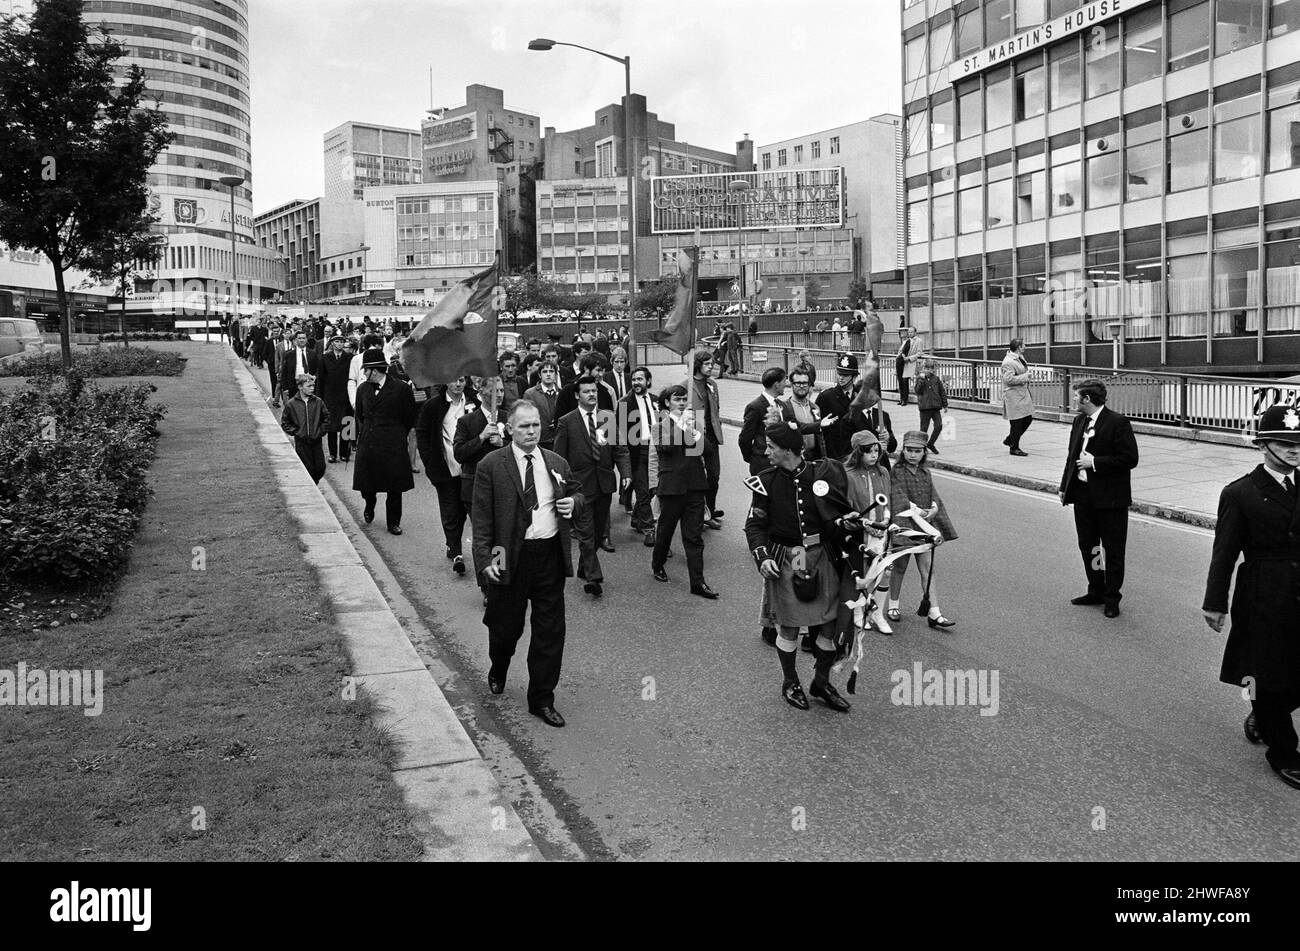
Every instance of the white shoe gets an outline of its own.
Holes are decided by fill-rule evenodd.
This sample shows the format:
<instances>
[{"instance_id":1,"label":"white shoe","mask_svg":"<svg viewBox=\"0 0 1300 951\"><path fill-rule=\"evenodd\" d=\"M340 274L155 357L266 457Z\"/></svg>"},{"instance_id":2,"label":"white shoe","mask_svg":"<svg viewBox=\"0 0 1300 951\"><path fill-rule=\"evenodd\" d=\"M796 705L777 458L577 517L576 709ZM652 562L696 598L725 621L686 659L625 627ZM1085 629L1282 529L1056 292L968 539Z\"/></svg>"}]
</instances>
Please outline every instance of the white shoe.
<instances>
[{"instance_id":1,"label":"white shoe","mask_svg":"<svg viewBox=\"0 0 1300 951\"><path fill-rule=\"evenodd\" d=\"M892 635L893 631L885 618L883 608L877 604L872 613L870 622L876 629L880 633L886 635Z\"/></svg>"}]
</instances>

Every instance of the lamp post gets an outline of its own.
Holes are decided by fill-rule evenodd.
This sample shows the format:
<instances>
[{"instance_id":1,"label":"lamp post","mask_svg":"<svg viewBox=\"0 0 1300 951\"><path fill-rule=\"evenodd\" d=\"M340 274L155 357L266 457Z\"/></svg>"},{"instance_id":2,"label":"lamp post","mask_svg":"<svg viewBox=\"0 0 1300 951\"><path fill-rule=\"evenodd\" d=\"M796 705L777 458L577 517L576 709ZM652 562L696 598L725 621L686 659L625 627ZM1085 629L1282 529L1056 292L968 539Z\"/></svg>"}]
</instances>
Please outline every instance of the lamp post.
<instances>
[{"instance_id":1,"label":"lamp post","mask_svg":"<svg viewBox=\"0 0 1300 951\"><path fill-rule=\"evenodd\" d=\"M803 304L806 311L810 309L807 299L807 273L806 260L810 250L808 247L803 247L798 250L801 260L801 277L803 284Z\"/></svg>"},{"instance_id":2,"label":"lamp post","mask_svg":"<svg viewBox=\"0 0 1300 951\"><path fill-rule=\"evenodd\" d=\"M575 246L574 251L575 260L576 284L576 294L581 295L582 282L581 255L587 252L588 248ZM577 320L577 332L581 334L581 310L579 310Z\"/></svg>"},{"instance_id":3,"label":"lamp post","mask_svg":"<svg viewBox=\"0 0 1300 951\"><path fill-rule=\"evenodd\" d=\"M736 212L738 247L737 251L738 269L737 298L743 309L743 303L747 296L744 292L745 288L743 249L743 223L744 197L751 189L750 183L742 178L737 178L728 183L728 191L736 197Z\"/></svg>"},{"instance_id":4,"label":"lamp post","mask_svg":"<svg viewBox=\"0 0 1300 951\"><path fill-rule=\"evenodd\" d=\"M535 51L548 51L557 46L566 46L581 49L620 63L625 67L625 96L624 103L626 172L629 206L628 246L629 250L628 333L627 347L630 370L637 366L635 342L635 300L637 289L637 259L636 250L637 228L636 199L636 152L634 143L630 105L631 87L630 56L620 57L598 50L576 44L542 38L528 42L528 49Z\"/></svg>"},{"instance_id":5,"label":"lamp post","mask_svg":"<svg viewBox=\"0 0 1300 951\"><path fill-rule=\"evenodd\" d=\"M235 220L235 188L243 184L245 178L237 175L221 176L220 183L230 188L231 208L230 229L232 258L231 319L235 319L234 315L237 309L237 262ZM210 341L208 322L205 308L205 341Z\"/></svg>"}]
</instances>

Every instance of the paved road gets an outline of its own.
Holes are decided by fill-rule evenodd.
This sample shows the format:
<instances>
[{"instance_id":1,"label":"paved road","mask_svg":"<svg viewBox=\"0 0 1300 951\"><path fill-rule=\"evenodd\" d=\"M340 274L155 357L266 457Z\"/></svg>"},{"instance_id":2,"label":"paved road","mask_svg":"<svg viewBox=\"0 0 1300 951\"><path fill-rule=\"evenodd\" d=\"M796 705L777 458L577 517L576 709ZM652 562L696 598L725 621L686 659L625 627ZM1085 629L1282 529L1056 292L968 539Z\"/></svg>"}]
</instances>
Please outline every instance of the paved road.
<instances>
[{"instance_id":1,"label":"paved road","mask_svg":"<svg viewBox=\"0 0 1300 951\"><path fill-rule=\"evenodd\" d=\"M380 522L365 530L438 641L425 647L447 663L442 684L489 754L504 741L537 779L588 855L634 859L1239 859L1293 859L1300 847L1300 796L1277 781L1239 729L1246 707L1237 690L1216 682L1222 640L1201 622L1198 609L1211 537L1198 529L1138 518L1131 525L1124 615L1115 622L1066 602L1084 588L1069 513L1048 496L947 476L937 478L961 538L940 550L936 585L944 611L961 622L950 633L932 631L913 612L920 595L915 570L910 572L897 636L873 638L851 714L794 710L781 701L778 661L758 637L755 619L760 588L740 532L747 501L733 429L724 450L723 531L707 533L706 575L724 596L714 603L689 596L680 546L669 566L670 586L651 580L647 553L616 506L615 555L602 554L608 591L599 603L569 586L569 637L557 703L570 727L552 731L527 714L524 699L524 640L504 696L491 698L486 689L486 638L477 587L447 570L433 489L421 475L407 499L402 538L386 535ZM891 702L892 671L924 668L998 671L999 712L981 717L977 707L899 706ZM360 501L342 464L328 474L360 523ZM800 655L800 672L808 683L812 658Z\"/></svg>"}]
</instances>

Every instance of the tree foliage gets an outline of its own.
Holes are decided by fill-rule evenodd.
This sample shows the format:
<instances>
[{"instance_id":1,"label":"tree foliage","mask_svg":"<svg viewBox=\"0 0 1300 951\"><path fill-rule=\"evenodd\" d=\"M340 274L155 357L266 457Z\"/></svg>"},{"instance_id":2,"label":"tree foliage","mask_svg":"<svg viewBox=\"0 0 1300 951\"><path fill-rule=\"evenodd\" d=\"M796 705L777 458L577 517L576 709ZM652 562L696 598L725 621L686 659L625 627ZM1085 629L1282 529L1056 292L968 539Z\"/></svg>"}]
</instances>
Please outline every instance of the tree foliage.
<instances>
[{"instance_id":1,"label":"tree foliage","mask_svg":"<svg viewBox=\"0 0 1300 951\"><path fill-rule=\"evenodd\" d=\"M646 284L637 294L636 306L638 313L643 312L657 314L665 314L670 312L675 302L675 298L678 281L677 277L667 276Z\"/></svg>"},{"instance_id":2,"label":"tree foliage","mask_svg":"<svg viewBox=\"0 0 1300 951\"><path fill-rule=\"evenodd\" d=\"M863 309L870 298L870 290L868 282L865 277L858 277L851 282L848 289L848 298L850 307L857 309Z\"/></svg>"},{"instance_id":3,"label":"tree foliage","mask_svg":"<svg viewBox=\"0 0 1300 951\"><path fill-rule=\"evenodd\" d=\"M133 219L125 220L109 232L102 235L89 247L85 262L91 278L101 283L116 286L121 297L121 309L119 313L119 333L122 337L124 347L129 347L125 326L126 290L129 282L133 282L133 274L138 262L151 262L160 255L167 242L166 236L151 230L157 222L156 216L143 214Z\"/></svg>"},{"instance_id":4,"label":"tree foliage","mask_svg":"<svg viewBox=\"0 0 1300 951\"><path fill-rule=\"evenodd\" d=\"M53 264L60 313L64 367L71 367L70 313L64 272L94 265L98 246L142 215L148 204L147 172L173 138L158 104L147 109L145 77L138 67L123 71L120 84L115 77L115 64L126 52L101 26L93 34L82 18L83 0L39 0L32 15L0 18L0 154L4 159L0 175L0 239L11 246L43 253Z\"/></svg>"}]
</instances>

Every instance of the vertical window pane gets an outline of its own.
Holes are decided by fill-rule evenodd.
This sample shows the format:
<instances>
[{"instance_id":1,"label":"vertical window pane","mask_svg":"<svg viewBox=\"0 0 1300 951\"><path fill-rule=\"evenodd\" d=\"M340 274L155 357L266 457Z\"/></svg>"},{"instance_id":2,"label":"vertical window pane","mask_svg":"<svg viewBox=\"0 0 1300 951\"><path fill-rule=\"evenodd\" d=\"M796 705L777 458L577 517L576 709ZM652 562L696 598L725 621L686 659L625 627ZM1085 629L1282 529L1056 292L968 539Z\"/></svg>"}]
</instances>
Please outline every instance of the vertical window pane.
<instances>
[{"instance_id":1,"label":"vertical window pane","mask_svg":"<svg viewBox=\"0 0 1300 951\"><path fill-rule=\"evenodd\" d=\"M1052 215L1072 213L1082 210L1081 174L1079 161L1076 160L1053 165L1052 174Z\"/></svg>"},{"instance_id":2,"label":"vertical window pane","mask_svg":"<svg viewBox=\"0 0 1300 951\"><path fill-rule=\"evenodd\" d=\"M927 199L910 203L908 207L908 240L910 244L922 243L928 240L929 234L929 212Z\"/></svg>"},{"instance_id":3,"label":"vertical window pane","mask_svg":"<svg viewBox=\"0 0 1300 951\"><path fill-rule=\"evenodd\" d=\"M1270 0L1270 37L1277 37L1300 29L1300 0Z\"/></svg>"},{"instance_id":4,"label":"vertical window pane","mask_svg":"<svg viewBox=\"0 0 1300 951\"><path fill-rule=\"evenodd\" d=\"M1038 66L1019 73L1015 76L1015 91L1016 117L1017 121L1042 114L1045 110L1044 70L1042 66Z\"/></svg>"},{"instance_id":5,"label":"vertical window pane","mask_svg":"<svg viewBox=\"0 0 1300 951\"><path fill-rule=\"evenodd\" d=\"M954 232L954 197L952 193L945 195L937 195L932 200L932 238L937 239L951 237Z\"/></svg>"},{"instance_id":6,"label":"vertical window pane","mask_svg":"<svg viewBox=\"0 0 1300 951\"><path fill-rule=\"evenodd\" d=\"M926 38L923 34L905 42L905 74L907 82L912 82L924 77L926 73Z\"/></svg>"},{"instance_id":7,"label":"vertical window pane","mask_svg":"<svg viewBox=\"0 0 1300 951\"><path fill-rule=\"evenodd\" d=\"M1132 201L1161 195L1163 190L1163 169L1162 139L1129 147L1126 151L1125 200Z\"/></svg>"},{"instance_id":8,"label":"vertical window pane","mask_svg":"<svg viewBox=\"0 0 1300 951\"><path fill-rule=\"evenodd\" d=\"M1217 124L1215 130L1214 181L1218 183L1256 177L1259 173L1259 157L1262 151L1259 116L1252 115Z\"/></svg>"},{"instance_id":9,"label":"vertical window pane","mask_svg":"<svg viewBox=\"0 0 1300 951\"><path fill-rule=\"evenodd\" d=\"M985 119L986 129L990 131L1010 124L1012 115L1011 77L1009 68L1004 68L990 72L986 77Z\"/></svg>"},{"instance_id":10,"label":"vertical window pane","mask_svg":"<svg viewBox=\"0 0 1300 951\"><path fill-rule=\"evenodd\" d=\"M1051 109L1079 102L1081 91L1081 64L1078 39L1051 48L1048 53Z\"/></svg>"},{"instance_id":11,"label":"vertical window pane","mask_svg":"<svg viewBox=\"0 0 1300 951\"><path fill-rule=\"evenodd\" d=\"M1279 108L1271 109L1269 113L1269 152L1268 171L1275 171L1300 166L1300 102L1294 102ZM1300 93L1300 84L1295 88Z\"/></svg>"},{"instance_id":12,"label":"vertical window pane","mask_svg":"<svg viewBox=\"0 0 1300 951\"><path fill-rule=\"evenodd\" d=\"M1202 129L1197 131L1173 137L1169 141L1168 175L1169 191L1173 192L1207 185L1209 180L1209 130Z\"/></svg>"},{"instance_id":13,"label":"vertical window pane","mask_svg":"<svg viewBox=\"0 0 1300 951\"><path fill-rule=\"evenodd\" d=\"M990 183L987 188L987 227L992 228L1011 224L1013 220L1012 214L1013 200L1012 196L1013 182L1010 178Z\"/></svg>"},{"instance_id":14,"label":"vertical window pane","mask_svg":"<svg viewBox=\"0 0 1300 951\"><path fill-rule=\"evenodd\" d=\"M1157 5L1151 8L1140 10L1127 18L1124 23L1125 72L1127 84L1132 85L1161 75L1164 62L1163 37L1163 14L1161 6Z\"/></svg>"},{"instance_id":15,"label":"vertical window pane","mask_svg":"<svg viewBox=\"0 0 1300 951\"><path fill-rule=\"evenodd\" d=\"M936 104L932 107L930 124L931 134L931 148L935 148L953 143L954 137L954 102L950 99L945 102Z\"/></svg>"},{"instance_id":16,"label":"vertical window pane","mask_svg":"<svg viewBox=\"0 0 1300 951\"><path fill-rule=\"evenodd\" d=\"M962 139L977 135L981 132L982 124L982 93L978 78L972 82L957 86L958 120L959 135Z\"/></svg>"},{"instance_id":17,"label":"vertical window pane","mask_svg":"<svg viewBox=\"0 0 1300 951\"><path fill-rule=\"evenodd\" d=\"M958 17L957 22L956 47L957 55L963 56L983 48L982 27L982 18L979 10L974 10Z\"/></svg>"},{"instance_id":18,"label":"vertical window pane","mask_svg":"<svg viewBox=\"0 0 1300 951\"><path fill-rule=\"evenodd\" d=\"M907 149L907 155L918 155L928 150L928 113L925 109L909 116L906 121ZM778 150L778 165L784 165L784 150Z\"/></svg>"},{"instance_id":19,"label":"vertical window pane","mask_svg":"<svg viewBox=\"0 0 1300 951\"><path fill-rule=\"evenodd\" d=\"M1016 176L1016 195L1017 221L1021 223L1036 220L1045 216L1047 200L1046 187L1046 170L1040 170Z\"/></svg>"},{"instance_id":20,"label":"vertical window pane","mask_svg":"<svg viewBox=\"0 0 1300 951\"><path fill-rule=\"evenodd\" d=\"M930 30L929 45L929 71L936 71L951 63L953 59L953 25L951 21L940 26L934 27Z\"/></svg>"},{"instance_id":21,"label":"vertical window pane","mask_svg":"<svg viewBox=\"0 0 1300 951\"><path fill-rule=\"evenodd\" d=\"M1118 90L1120 80L1120 53L1117 22L1113 21L1107 24L1091 28L1083 33L1085 52L1087 98L1092 98Z\"/></svg>"},{"instance_id":22,"label":"vertical window pane","mask_svg":"<svg viewBox=\"0 0 1300 951\"><path fill-rule=\"evenodd\" d=\"M1011 17L1011 0L986 0L984 5L985 23L985 45L989 46L1006 39L1010 38L1012 30Z\"/></svg>"},{"instance_id":23,"label":"vertical window pane","mask_svg":"<svg viewBox=\"0 0 1300 951\"><path fill-rule=\"evenodd\" d=\"M1120 196L1120 155L1117 151L1089 157L1087 161L1088 189L1087 208L1096 208L1118 203Z\"/></svg>"},{"instance_id":24,"label":"vertical window pane","mask_svg":"<svg viewBox=\"0 0 1300 951\"><path fill-rule=\"evenodd\" d=\"M1015 30L1018 32L1030 27L1041 25L1046 18L1046 0L1016 0Z\"/></svg>"},{"instance_id":25,"label":"vertical window pane","mask_svg":"<svg viewBox=\"0 0 1300 951\"><path fill-rule=\"evenodd\" d=\"M1262 41L1264 6L1257 0L1215 0L1215 55L1222 55L1257 44Z\"/></svg>"},{"instance_id":26,"label":"vertical window pane","mask_svg":"<svg viewBox=\"0 0 1300 951\"><path fill-rule=\"evenodd\" d=\"M962 190L959 194L958 208L960 233L964 234L978 232L984 228L983 191L979 186Z\"/></svg>"},{"instance_id":27,"label":"vertical window pane","mask_svg":"<svg viewBox=\"0 0 1300 951\"><path fill-rule=\"evenodd\" d=\"M1269 308L1266 319L1266 330L1271 332L1300 330L1300 228L1292 227L1270 229L1265 250L1266 275L1265 288L1265 303Z\"/></svg>"},{"instance_id":28,"label":"vertical window pane","mask_svg":"<svg viewBox=\"0 0 1300 951\"><path fill-rule=\"evenodd\" d=\"M1174 72L1207 60L1209 56L1209 36L1210 32L1208 0L1204 0L1186 9L1169 15L1169 71Z\"/></svg>"}]
</instances>

